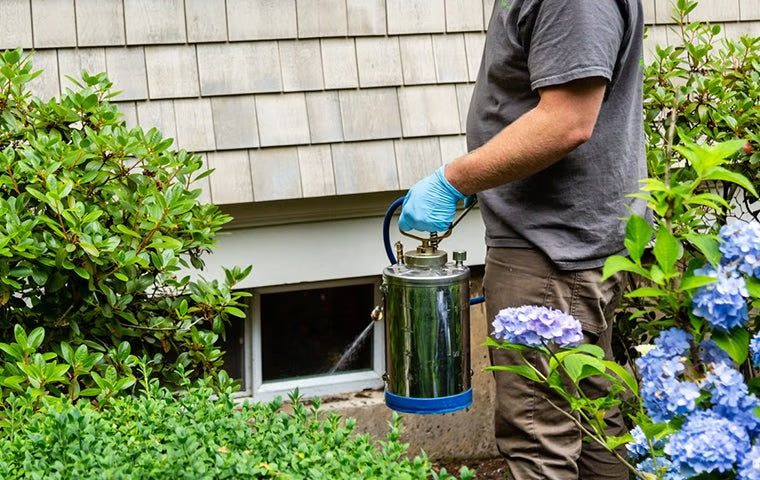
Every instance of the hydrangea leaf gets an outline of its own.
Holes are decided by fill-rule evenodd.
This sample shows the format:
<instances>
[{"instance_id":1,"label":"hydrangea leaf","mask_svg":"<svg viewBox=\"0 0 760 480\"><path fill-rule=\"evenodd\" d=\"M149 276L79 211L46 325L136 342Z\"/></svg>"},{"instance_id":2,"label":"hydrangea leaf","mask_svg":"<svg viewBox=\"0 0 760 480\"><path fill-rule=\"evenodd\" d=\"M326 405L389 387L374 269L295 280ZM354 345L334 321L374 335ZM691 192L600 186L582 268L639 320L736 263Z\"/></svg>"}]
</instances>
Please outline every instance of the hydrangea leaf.
<instances>
[{"instance_id":1,"label":"hydrangea leaf","mask_svg":"<svg viewBox=\"0 0 760 480\"><path fill-rule=\"evenodd\" d=\"M760 298L760 280L752 277L745 277L747 290L751 297L756 298Z\"/></svg>"},{"instance_id":2,"label":"hydrangea leaf","mask_svg":"<svg viewBox=\"0 0 760 480\"><path fill-rule=\"evenodd\" d=\"M686 291L698 288L715 282L717 280L713 277L699 275L683 278L678 291Z\"/></svg>"},{"instance_id":3,"label":"hydrangea leaf","mask_svg":"<svg viewBox=\"0 0 760 480\"><path fill-rule=\"evenodd\" d=\"M660 229L657 233L656 239L653 251L658 264L664 273L670 277L675 273L675 267L676 263L681 257L683 253L683 248L681 244L672 233L665 229Z\"/></svg>"},{"instance_id":4,"label":"hydrangea leaf","mask_svg":"<svg viewBox=\"0 0 760 480\"><path fill-rule=\"evenodd\" d=\"M718 346L728 353L737 364L742 364L747 358L749 351L749 344L750 336L748 331L744 328L736 328L731 331L726 333L717 331L713 332L712 338Z\"/></svg>"},{"instance_id":5,"label":"hydrangea leaf","mask_svg":"<svg viewBox=\"0 0 760 480\"><path fill-rule=\"evenodd\" d=\"M638 264L640 264L640 260L649 241L652 235L652 229L646 220L642 217L638 215L632 215L629 219L626 225L625 246L631 259Z\"/></svg>"},{"instance_id":6,"label":"hydrangea leaf","mask_svg":"<svg viewBox=\"0 0 760 480\"><path fill-rule=\"evenodd\" d=\"M719 248L719 244L716 238L712 236L693 233L689 233L685 235L686 240L695 246L705 257L711 264L716 265L720 263L721 255Z\"/></svg>"},{"instance_id":7,"label":"hydrangea leaf","mask_svg":"<svg viewBox=\"0 0 760 480\"><path fill-rule=\"evenodd\" d=\"M633 375L627 370L615 361L604 361L604 364L607 369L611 371L624 383L631 393L638 395L639 388L638 383Z\"/></svg>"},{"instance_id":8,"label":"hydrangea leaf","mask_svg":"<svg viewBox=\"0 0 760 480\"><path fill-rule=\"evenodd\" d=\"M572 353L563 359L562 364L564 368L571 380L576 383L584 378L604 373L606 369L603 361L593 356L577 353Z\"/></svg>"},{"instance_id":9,"label":"hydrangea leaf","mask_svg":"<svg viewBox=\"0 0 760 480\"><path fill-rule=\"evenodd\" d=\"M517 374L526 378L533 381L540 382L541 380L536 372L533 368L526 365L499 365L495 366L487 367L484 369L487 371L502 371L511 372Z\"/></svg>"},{"instance_id":10,"label":"hydrangea leaf","mask_svg":"<svg viewBox=\"0 0 760 480\"><path fill-rule=\"evenodd\" d=\"M643 268L638 266L632 261L626 257L614 255L607 258L604 265L603 272L603 279L606 279L621 271L626 271L638 274L645 278L649 278L649 273Z\"/></svg>"}]
</instances>

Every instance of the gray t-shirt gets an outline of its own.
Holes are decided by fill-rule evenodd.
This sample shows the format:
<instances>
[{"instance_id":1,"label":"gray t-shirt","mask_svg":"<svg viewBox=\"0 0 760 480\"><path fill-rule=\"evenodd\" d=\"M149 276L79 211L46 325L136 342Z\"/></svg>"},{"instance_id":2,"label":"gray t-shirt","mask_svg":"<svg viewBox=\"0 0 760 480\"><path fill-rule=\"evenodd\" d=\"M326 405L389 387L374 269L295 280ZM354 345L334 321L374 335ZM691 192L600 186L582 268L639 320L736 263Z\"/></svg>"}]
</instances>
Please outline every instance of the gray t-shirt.
<instances>
[{"instance_id":1,"label":"gray t-shirt","mask_svg":"<svg viewBox=\"0 0 760 480\"><path fill-rule=\"evenodd\" d=\"M548 168L530 177L481 192L478 196L486 228L486 244L493 247L534 247L540 249L561 269L575 270L600 267L606 257L623 249L625 218L632 212L644 215L645 207L642 201L632 199L627 195L640 189L640 180L646 176L642 111L642 49L643 27L641 0L495 0L479 74L468 114L467 131L468 149L473 150L484 144L505 127L539 103L539 88L563 84L580 78L603 77L608 81L604 101L591 139Z\"/></svg>"}]
</instances>

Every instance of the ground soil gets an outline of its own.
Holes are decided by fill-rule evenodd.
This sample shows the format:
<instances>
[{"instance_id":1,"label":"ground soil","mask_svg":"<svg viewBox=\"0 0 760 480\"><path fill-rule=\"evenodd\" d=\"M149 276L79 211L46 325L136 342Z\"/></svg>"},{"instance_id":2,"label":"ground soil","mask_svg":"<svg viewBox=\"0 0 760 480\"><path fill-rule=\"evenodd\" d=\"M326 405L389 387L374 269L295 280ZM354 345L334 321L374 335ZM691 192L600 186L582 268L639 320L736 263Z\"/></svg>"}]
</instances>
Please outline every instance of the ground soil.
<instances>
[{"instance_id":1,"label":"ground soil","mask_svg":"<svg viewBox=\"0 0 760 480\"><path fill-rule=\"evenodd\" d=\"M454 474L458 476L459 469L464 466L476 471L475 479L480 480L504 480L506 478L506 466L503 458L495 458L492 459L456 460L439 460L434 462L435 467L439 470L445 467L447 472Z\"/></svg>"}]
</instances>

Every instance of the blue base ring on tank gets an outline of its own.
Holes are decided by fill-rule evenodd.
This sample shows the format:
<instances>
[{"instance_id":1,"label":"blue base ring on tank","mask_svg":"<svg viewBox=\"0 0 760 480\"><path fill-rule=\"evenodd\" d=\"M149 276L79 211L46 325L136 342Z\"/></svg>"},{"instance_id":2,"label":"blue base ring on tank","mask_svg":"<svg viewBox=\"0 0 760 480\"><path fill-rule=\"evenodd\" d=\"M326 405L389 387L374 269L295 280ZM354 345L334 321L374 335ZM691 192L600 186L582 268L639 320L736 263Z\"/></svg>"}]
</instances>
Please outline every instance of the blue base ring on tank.
<instances>
[{"instance_id":1,"label":"blue base ring on tank","mask_svg":"<svg viewBox=\"0 0 760 480\"><path fill-rule=\"evenodd\" d=\"M429 398L408 397L397 395L385 390L385 403L392 410L404 413L419 414L440 414L452 412L468 408L472 405L473 398L472 387L464 392L455 395L443 397Z\"/></svg>"}]
</instances>

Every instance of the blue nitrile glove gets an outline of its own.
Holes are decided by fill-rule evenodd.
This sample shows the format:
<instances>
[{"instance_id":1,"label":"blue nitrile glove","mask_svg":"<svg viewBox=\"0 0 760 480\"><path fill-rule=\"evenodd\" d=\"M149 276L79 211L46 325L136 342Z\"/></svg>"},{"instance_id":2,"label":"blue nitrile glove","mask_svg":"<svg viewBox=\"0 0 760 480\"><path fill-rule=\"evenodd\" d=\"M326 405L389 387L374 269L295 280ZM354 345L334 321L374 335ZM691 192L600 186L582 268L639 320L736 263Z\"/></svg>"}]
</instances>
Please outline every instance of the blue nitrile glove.
<instances>
[{"instance_id":1,"label":"blue nitrile glove","mask_svg":"<svg viewBox=\"0 0 760 480\"><path fill-rule=\"evenodd\" d=\"M450 184L444 175L445 166L442 166L431 175L424 178L411 187L405 197L399 222L399 228L404 231L414 230L424 232L440 232L448 230L454 218L457 203L466 197Z\"/></svg>"}]
</instances>

